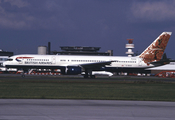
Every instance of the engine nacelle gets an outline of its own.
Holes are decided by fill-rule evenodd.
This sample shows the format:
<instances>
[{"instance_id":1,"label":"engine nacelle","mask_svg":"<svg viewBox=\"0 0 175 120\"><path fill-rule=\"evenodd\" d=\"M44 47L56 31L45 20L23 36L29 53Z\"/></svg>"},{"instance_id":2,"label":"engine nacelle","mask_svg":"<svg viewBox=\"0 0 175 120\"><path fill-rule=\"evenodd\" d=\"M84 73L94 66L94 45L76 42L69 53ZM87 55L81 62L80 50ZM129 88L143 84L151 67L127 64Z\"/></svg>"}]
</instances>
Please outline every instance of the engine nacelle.
<instances>
[{"instance_id":1,"label":"engine nacelle","mask_svg":"<svg viewBox=\"0 0 175 120\"><path fill-rule=\"evenodd\" d=\"M81 74L82 70L81 71L81 67L69 66L61 69L61 74L74 75Z\"/></svg>"}]
</instances>

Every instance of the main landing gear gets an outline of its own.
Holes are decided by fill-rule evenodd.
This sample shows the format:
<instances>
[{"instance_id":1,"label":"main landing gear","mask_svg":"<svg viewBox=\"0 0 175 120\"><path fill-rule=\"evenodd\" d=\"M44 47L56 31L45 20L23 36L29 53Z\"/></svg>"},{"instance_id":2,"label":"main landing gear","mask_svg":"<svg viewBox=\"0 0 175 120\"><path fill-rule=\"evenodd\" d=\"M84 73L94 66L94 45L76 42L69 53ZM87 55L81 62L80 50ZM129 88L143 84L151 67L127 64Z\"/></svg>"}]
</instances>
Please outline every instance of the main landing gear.
<instances>
[{"instance_id":1,"label":"main landing gear","mask_svg":"<svg viewBox=\"0 0 175 120\"><path fill-rule=\"evenodd\" d=\"M21 75L22 78L26 77L25 76L24 71Z\"/></svg>"},{"instance_id":2,"label":"main landing gear","mask_svg":"<svg viewBox=\"0 0 175 120\"><path fill-rule=\"evenodd\" d=\"M85 72L84 78L95 78L95 75L92 75L92 70L86 69Z\"/></svg>"},{"instance_id":3,"label":"main landing gear","mask_svg":"<svg viewBox=\"0 0 175 120\"><path fill-rule=\"evenodd\" d=\"M96 76L94 75L84 75L84 78L96 78Z\"/></svg>"},{"instance_id":4,"label":"main landing gear","mask_svg":"<svg viewBox=\"0 0 175 120\"><path fill-rule=\"evenodd\" d=\"M28 70L23 70L25 69L21 70L24 72L21 73L21 77L24 78L25 77L25 73L28 73Z\"/></svg>"}]
</instances>

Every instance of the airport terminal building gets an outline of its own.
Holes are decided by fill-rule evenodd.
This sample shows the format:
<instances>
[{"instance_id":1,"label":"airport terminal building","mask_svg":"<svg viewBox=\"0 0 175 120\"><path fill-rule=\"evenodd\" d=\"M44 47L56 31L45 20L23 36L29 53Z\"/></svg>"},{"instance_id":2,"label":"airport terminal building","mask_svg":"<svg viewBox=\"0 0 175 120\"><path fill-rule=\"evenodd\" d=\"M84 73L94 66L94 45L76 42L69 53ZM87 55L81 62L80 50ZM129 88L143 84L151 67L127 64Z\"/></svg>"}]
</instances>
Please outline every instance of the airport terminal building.
<instances>
[{"instance_id":1,"label":"airport terminal building","mask_svg":"<svg viewBox=\"0 0 175 120\"><path fill-rule=\"evenodd\" d=\"M113 51L111 50L106 51L108 52L99 52L99 51L101 47L89 47L75 46L62 46L60 47L62 51L52 51L53 54L66 55L93 55L108 56L113 56Z\"/></svg>"},{"instance_id":2,"label":"airport terminal building","mask_svg":"<svg viewBox=\"0 0 175 120\"><path fill-rule=\"evenodd\" d=\"M0 50L0 73L6 71L6 68L2 66L2 63L7 60L10 56L13 56L13 52L3 51L1 48Z\"/></svg>"},{"instance_id":3,"label":"airport terminal building","mask_svg":"<svg viewBox=\"0 0 175 120\"><path fill-rule=\"evenodd\" d=\"M10 56L13 56L13 52L3 51L1 48L0 50L0 65L2 68L2 63L7 60Z\"/></svg>"}]
</instances>

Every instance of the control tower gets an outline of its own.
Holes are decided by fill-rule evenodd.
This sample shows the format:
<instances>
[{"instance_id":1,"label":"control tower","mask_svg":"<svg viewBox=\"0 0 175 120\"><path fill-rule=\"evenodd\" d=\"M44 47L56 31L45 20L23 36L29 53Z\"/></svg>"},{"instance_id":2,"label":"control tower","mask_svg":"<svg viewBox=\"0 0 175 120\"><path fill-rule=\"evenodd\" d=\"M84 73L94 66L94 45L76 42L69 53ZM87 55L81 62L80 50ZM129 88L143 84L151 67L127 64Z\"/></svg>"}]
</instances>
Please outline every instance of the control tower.
<instances>
[{"instance_id":1,"label":"control tower","mask_svg":"<svg viewBox=\"0 0 175 120\"><path fill-rule=\"evenodd\" d=\"M134 53L135 52L132 52L133 47L134 49L133 39L126 39L128 40L128 44L126 44L126 48L129 50L125 53L129 56L127 57L132 57Z\"/></svg>"}]
</instances>

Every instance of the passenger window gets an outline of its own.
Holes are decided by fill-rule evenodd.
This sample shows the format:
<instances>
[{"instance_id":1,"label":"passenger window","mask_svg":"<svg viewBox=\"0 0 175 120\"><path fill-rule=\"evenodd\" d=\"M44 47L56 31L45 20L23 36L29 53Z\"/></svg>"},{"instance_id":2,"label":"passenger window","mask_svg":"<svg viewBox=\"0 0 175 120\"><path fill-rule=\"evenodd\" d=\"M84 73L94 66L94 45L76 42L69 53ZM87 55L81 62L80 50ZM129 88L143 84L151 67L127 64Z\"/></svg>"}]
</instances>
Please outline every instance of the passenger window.
<instances>
[{"instance_id":1,"label":"passenger window","mask_svg":"<svg viewBox=\"0 0 175 120\"><path fill-rule=\"evenodd\" d=\"M13 61L13 59L7 59L7 61Z\"/></svg>"}]
</instances>

